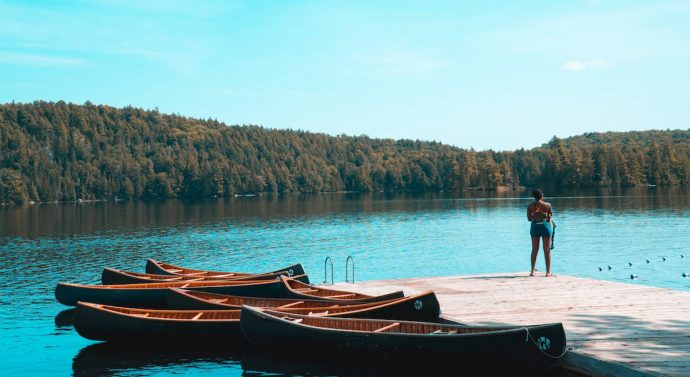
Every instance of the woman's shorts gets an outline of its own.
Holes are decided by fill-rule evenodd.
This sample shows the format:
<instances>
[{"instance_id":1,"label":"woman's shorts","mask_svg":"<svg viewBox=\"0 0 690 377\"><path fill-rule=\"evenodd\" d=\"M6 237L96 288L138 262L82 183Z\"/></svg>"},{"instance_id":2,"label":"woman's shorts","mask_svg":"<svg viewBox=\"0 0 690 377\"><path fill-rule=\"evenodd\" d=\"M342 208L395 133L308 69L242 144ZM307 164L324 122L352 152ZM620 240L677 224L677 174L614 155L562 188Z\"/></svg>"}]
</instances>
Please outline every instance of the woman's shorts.
<instances>
[{"instance_id":1,"label":"woman's shorts","mask_svg":"<svg viewBox=\"0 0 690 377\"><path fill-rule=\"evenodd\" d=\"M530 233L531 237L536 238L547 237L551 237L553 232L550 222L535 222L537 221L531 223Z\"/></svg>"}]
</instances>

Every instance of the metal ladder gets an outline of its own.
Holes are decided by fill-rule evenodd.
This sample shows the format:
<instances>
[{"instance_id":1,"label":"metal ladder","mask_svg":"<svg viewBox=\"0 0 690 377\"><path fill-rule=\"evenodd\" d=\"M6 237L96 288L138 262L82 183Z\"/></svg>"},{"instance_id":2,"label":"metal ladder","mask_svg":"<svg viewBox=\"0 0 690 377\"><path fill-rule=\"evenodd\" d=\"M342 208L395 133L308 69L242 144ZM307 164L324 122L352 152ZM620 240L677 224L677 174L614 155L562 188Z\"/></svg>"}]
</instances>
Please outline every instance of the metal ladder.
<instances>
[{"instance_id":1,"label":"metal ladder","mask_svg":"<svg viewBox=\"0 0 690 377\"><path fill-rule=\"evenodd\" d=\"M346 279L346 283L354 284L355 280L355 264L353 256L348 256L346 260L345 273ZM331 280L330 285L334 285L334 269L333 262L332 258L329 256L324 259L324 279L323 284L328 285L328 267L330 264ZM350 281L350 272L349 267L351 262L352 266L352 272L351 276L352 278Z\"/></svg>"},{"instance_id":2,"label":"metal ladder","mask_svg":"<svg viewBox=\"0 0 690 377\"><path fill-rule=\"evenodd\" d=\"M346 283L349 283L354 284L355 280L355 264L354 259L352 256L348 256L346 260L346 275L345 273L346 279ZM348 278L349 276L348 269L350 260L352 263L352 279L350 282Z\"/></svg>"},{"instance_id":3,"label":"metal ladder","mask_svg":"<svg viewBox=\"0 0 690 377\"><path fill-rule=\"evenodd\" d=\"M330 256L329 256L325 258L324 263L324 279L323 284L328 284L327 275L327 263L331 262L330 263L331 273L331 281L330 285L334 285L333 279L334 273L333 268L333 264L332 260Z\"/></svg>"}]
</instances>

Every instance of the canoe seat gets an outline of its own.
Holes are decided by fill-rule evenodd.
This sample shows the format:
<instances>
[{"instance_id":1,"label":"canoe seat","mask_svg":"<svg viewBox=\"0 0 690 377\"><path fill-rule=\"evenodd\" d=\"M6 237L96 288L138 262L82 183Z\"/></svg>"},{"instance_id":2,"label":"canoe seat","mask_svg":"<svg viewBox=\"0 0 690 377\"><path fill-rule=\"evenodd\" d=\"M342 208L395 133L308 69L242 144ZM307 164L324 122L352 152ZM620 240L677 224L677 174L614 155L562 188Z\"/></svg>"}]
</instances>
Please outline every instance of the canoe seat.
<instances>
[{"instance_id":1,"label":"canoe seat","mask_svg":"<svg viewBox=\"0 0 690 377\"><path fill-rule=\"evenodd\" d=\"M183 275L188 276L194 276L207 274L207 272L205 271L199 271L201 272L186 273ZM182 271L181 269L180 271Z\"/></svg>"},{"instance_id":2,"label":"canoe seat","mask_svg":"<svg viewBox=\"0 0 690 377\"><path fill-rule=\"evenodd\" d=\"M222 303L226 302L229 300L226 298L222 299L208 299L208 301L219 304Z\"/></svg>"},{"instance_id":3,"label":"canoe seat","mask_svg":"<svg viewBox=\"0 0 690 377\"><path fill-rule=\"evenodd\" d=\"M295 323L300 323L304 320L301 318L283 317L281 318Z\"/></svg>"},{"instance_id":4,"label":"canoe seat","mask_svg":"<svg viewBox=\"0 0 690 377\"><path fill-rule=\"evenodd\" d=\"M229 273L227 274L215 275L212 277L217 278L231 277L236 275L233 273Z\"/></svg>"},{"instance_id":5,"label":"canoe seat","mask_svg":"<svg viewBox=\"0 0 690 377\"><path fill-rule=\"evenodd\" d=\"M318 290L319 289L305 288L295 288L294 291L302 293L309 292L317 292Z\"/></svg>"},{"instance_id":6,"label":"canoe seat","mask_svg":"<svg viewBox=\"0 0 690 377\"><path fill-rule=\"evenodd\" d=\"M185 285L181 286L181 288L186 288L191 284L183 284Z\"/></svg>"},{"instance_id":7,"label":"canoe seat","mask_svg":"<svg viewBox=\"0 0 690 377\"><path fill-rule=\"evenodd\" d=\"M132 315L143 317L148 317L149 315L149 313L132 313Z\"/></svg>"},{"instance_id":8,"label":"canoe seat","mask_svg":"<svg viewBox=\"0 0 690 377\"><path fill-rule=\"evenodd\" d=\"M182 272L184 270L178 269L170 269L167 271L174 273Z\"/></svg>"},{"instance_id":9,"label":"canoe seat","mask_svg":"<svg viewBox=\"0 0 690 377\"><path fill-rule=\"evenodd\" d=\"M398 322L391 324L378 329L373 331L375 333L380 333L391 329L396 327L400 325L400 323L396 323Z\"/></svg>"},{"instance_id":10,"label":"canoe seat","mask_svg":"<svg viewBox=\"0 0 690 377\"><path fill-rule=\"evenodd\" d=\"M325 298L342 298L354 296L356 295L353 293L351 294L340 294L336 295L322 296Z\"/></svg>"},{"instance_id":11,"label":"canoe seat","mask_svg":"<svg viewBox=\"0 0 690 377\"><path fill-rule=\"evenodd\" d=\"M199 312L196 316L191 319L193 320L197 320L202 317L204 313L203 312Z\"/></svg>"},{"instance_id":12,"label":"canoe seat","mask_svg":"<svg viewBox=\"0 0 690 377\"><path fill-rule=\"evenodd\" d=\"M299 305L304 303L304 301L295 301L297 302L290 303L276 307L279 308L287 308L293 306Z\"/></svg>"},{"instance_id":13,"label":"canoe seat","mask_svg":"<svg viewBox=\"0 0 690 377\"><path fill-rule=\"evenodd\" d=\"M328 315L329 311L324 311L322 312L309 312L308 315L313 316L324 316Z\"/></svg>"},{"instance_id":14,"label":"canoe seat","mask_svg":"<svg viewBox=\"0 0 690 377\"><path fill-rule=\"evenodd\" d=\"M457 334L457 330L450 330L447 332L443 330L437 330L432 333L433 334Z\"/></svg>"}]
</instances>

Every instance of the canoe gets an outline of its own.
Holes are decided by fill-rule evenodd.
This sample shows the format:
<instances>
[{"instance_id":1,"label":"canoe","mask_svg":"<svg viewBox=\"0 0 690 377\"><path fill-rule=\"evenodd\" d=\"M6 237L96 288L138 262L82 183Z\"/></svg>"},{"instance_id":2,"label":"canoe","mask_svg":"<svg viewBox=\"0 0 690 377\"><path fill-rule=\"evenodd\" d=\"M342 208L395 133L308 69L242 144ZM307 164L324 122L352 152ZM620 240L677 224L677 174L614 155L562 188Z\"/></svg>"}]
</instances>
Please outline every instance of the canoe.
<instances>
[{"instance_id":1,"label":"canoe","mask_svg":"<svg viewBox=\"0 0 690 377\"><path fill-rule=\"evenodd\" d=\"M179 288L240 296L265 297L289 297L283 281L279 279L257 281L245 280L241 281L177 282L117 285L88 285L65 283L58 283L55 292L56 300L64 305L75 306L80 301L109 305L146 308L166 308L166 296L168 288Z\"/></svg>"},{"instance_id":2,"label":"canoe","mask_svg":"<svg viewBox=\"0 0 690 377\"><path fill-rule=\"evenodd\" d=\"M192 339L201 340L205 342L219 342L228 343L244 341L239 322L240 318L240 311L182 311L139 309L80 302L76 306L74 325L75 329L82 337L93 340L104 341L133 342L154 342L186 340Z\"/></svg>"},{"instance_id":3,"label":"canoe","mask_svg":"<svg viewBox=\"0 0 690 377\"><path fill-rule=\"evenodd\" d=\"M230 275L232 276L253 275L249 273L226 272L192 269L178 266L154 260L155 259L148 259L146 265L146 273L152 274L171 275L183 275L201 277L222 277ZM292 277L306 274L302 265L298 263L294 265L279 269L274 271L270 271L269 273L287 272L287 276Z\"/></svg>"},{"instance_id":4,"label":"canoe","mask_svg":"<svg viewBox=\"0 0 690 377\"><path fill-rule=\"evenodd\" d=\"M379 296L373 296L357 293L330 289L318 287L303 283L293 278L282 276L280 278L284 283L289 296L285 296L291 298L317 300L325 300L334 302L351 303L362 303L382 301L404 297L404 293L399 291Z\"/></svg>"},{"instance_id":5,"label":"canoe","mask_svg":"<svg viewBox=\"0 0 690 377\"><path fill-rule=\"evenodd\" d=\"M271 280L283 275L287 275L287 271L274 272L262 274L236 274L238 273L214 276L192 276L161 274L156 274L140 273L109 268L104 268L102 274L101 282L105 285L134 284L164 282L189 281L224 281L231 280L235 281L248 280ZM310 283L307 275L300 275L299 280L306 283Z\"/></svg>"},{"instance_id":6,"label":"canoe","mask_svg":"<svg viewBox=\"0 0 690 377\"><path fill-rule=\"evenodd\" d=\"M216 294L172 288L168 290L167 303L169 309L188 310L239 310L244 305L268 308L274 308L275 310L302 313L299 309L317 315L332 315L353 318L367 318L394 319L418 321L439 321L440 307L434 292L430 291L417 295L384 301L359 304L345 304L338 302L333 302L313 300L281 299L242 297Z\"/></svg>"},{"instance_id":7,"label":"canoe","mask_svg":"<svg viewBox=\"0 0 690 377\"><path fill-rule=\"evenodd\" d=\"M157 341L181 338L197 338L209 341L227 340L232 341L243 337L239 324L240 318L240 309L230 310L164 310L142 309L78 302L74 317L74 326L78 333L87 339L109 341ZM434 292L427 292L423 294L385 302L353 305L342 305L307 308L284 307L274 308L281 312L308 316L358 318L389 318L405 320L433 320L438 318L440 310ZM420 301L427 303L428 310L418 309Z\"/></svg>"},{"instance_id":8,"label":"canoe","mask_svg":"<svg viewBox=\"0 0 690 377\"><path fill-rule=\"evenodd\" d=\"M385 358L409 358L451 361L455 366L461 361L475 362L481 360L522 364L540 368L553 365L565 353L566 339L561 323L527 326L503 326L497 327L450 325L438 323L308 316L244 306L241 312L241 326L243 334L253 345L265 348L311 352L378 355Z\"/></svg>"}]
</instances>

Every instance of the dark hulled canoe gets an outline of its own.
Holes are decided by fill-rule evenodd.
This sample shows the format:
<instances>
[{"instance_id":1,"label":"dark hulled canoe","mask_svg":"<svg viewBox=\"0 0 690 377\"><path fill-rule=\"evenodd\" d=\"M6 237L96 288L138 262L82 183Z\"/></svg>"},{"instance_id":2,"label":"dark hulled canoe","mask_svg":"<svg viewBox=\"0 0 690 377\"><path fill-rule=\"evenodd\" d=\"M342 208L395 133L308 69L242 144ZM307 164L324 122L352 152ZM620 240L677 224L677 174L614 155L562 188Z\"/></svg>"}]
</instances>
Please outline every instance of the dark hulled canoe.
<instances>
[{"instance_id":1,"label":"dark hulled canoe","mask_svg":"<svg viewBox=\"0 0 690 377\"><path fill-rule=\"evenodd\" d=\"M352 303L362 303L382 301L404 297L404 293L400 291L395 292L379 296L373 296L357 293L330 289L318 287L303 283L295 279L282 276L280 278L284 283L288 292L288 297L291 298L317 300L325 300L333 302Z\"/></svg>"},{"instance_id":2,"label":"dark hulled canoe","mask_svg":"<svg viewBox=\"0 0 690 377\"><path fill-rule=\"evenodd\" d=\"M138 309L79 302L76 307L74 325L77 332L82 336L88 339L103 341L142 342L140 341L155 342L189 339L197 339L206 342L221 342L225 343L240 342L244 340L239 323L240 311L178 311Z\"/></svg>"},{"instance_id":3,"label":"dark hulled canoe","mask_svg":"<svg viewBox=\"0 0 690 377\"><path fill-rule=\"evenodd\" d=\"M564 330L560 323L531 326L484 327L440 324L436 323L306 316L245 306L241 313L241 325L243 333L250 342L257 346L285 350L298 350L302 352L328 352L377 354L384 357L413 357L419 360L425 359L446 360L455 364L461 361L492 360L513 363L524 363L532 367L547 367L554 364L565 351L566 341Z\"/></svg>"},{"instance_id":4,"label":"dark hulled canoe","mask_svg":"<svg viewBox=\"0 0 690 377\"><path fill-rule=\"evenodd\" d=\"M55 292L56 300L64 305L75 306L80 301L109 305L146 308L166 308L166 296L168 288L179 288L224 294L230 294L240 296L263 297L288 297L284 282L278 278L274 280L254 281L176 282L141 284L115 285L86 285L66 283L58 283Z\"/></svg>"},{"instance_id":5,"label":"dark hulled canoe","mask_svg":"<svg viewBox=\"0 0 690 377\"><path fill-rule=\"evenodd\" d=\"M148 259L146 265L146 273L150 274L173 275L182 275L200 277L222 277L244 275L253 275L249 273L225 272L191 269L170 264L158 261L152 259ZM287 276L292 277L306 274L302 265L300 263L283 268L268 273L278 273L287 272Z\"/></svg>"},{"instance_id":6,"label":"dark hulled canoe","mask_svg":"<svg viewBox=\"0 0 690 377\"><path fill-rule=\"evenodd\" d=\"M88 339L110 341L156 341L195 337L208 341L225 340L229 341L242 336L239 324L240 309L230 310L165 310L139 309L79 302L75 311L74 325L80 335ZM415 296L407 297L387 302L352 305L326 306L307 308L281 307L275 309L285 313L324 317L367 318L390 318L404 320L416 320L437 319L439 314L438 302L432 291ZM426 302L428 309L424 310L417 303Z\"/></svg>"},{"instance_id":7,"label":"dark hulled canoe","mask_svg":"<svg viewBox=\"0 0 690 377\"><path fill-rule=\"evenodd\" d=\"M438 321L440 313L439 303L434 293L430 291L417 295L384 301L361 304L345 304L338 302L319 301L315 300L283 299L257 298L222 295L173 288L168 290L168 308L184 310L239 310L244 305L268 308L282 311L306 313L298 310L304 310L309 313L333 316L344 316L352 318L366 318L395 319L417 321Z\"/></svg>"},{"instance_id":8,"label":"dark hulled canoe","mask_svg":"<svg viewBox=\"0 0 690 377\"><path fill-rule=\"evenodd\" d=\"M109 268L104 268L102 274L102 284L107 285L134 284L164 282L195 281L224 281L231 280L235 281L248 280L271 280L283 275L288 275L288 272L284 271L261 274L240 274L236 273L216 276L195 276L150 274L133 272ZM307 275L302 275L295 278L306 283L310 282Z\"/></svg>"}]
</instances>

